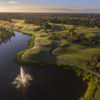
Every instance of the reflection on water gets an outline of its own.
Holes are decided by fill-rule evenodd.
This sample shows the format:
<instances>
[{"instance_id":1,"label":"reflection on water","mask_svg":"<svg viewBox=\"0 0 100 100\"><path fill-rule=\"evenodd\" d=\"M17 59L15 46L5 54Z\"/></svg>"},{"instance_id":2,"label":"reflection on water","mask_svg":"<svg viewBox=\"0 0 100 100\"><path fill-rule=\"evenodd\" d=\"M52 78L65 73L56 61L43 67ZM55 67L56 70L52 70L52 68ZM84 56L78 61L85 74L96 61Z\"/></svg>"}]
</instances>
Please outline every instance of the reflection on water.
<instances>
[{"instance_id":1,"label":"reflection on water","mask_svg":"<svg viewBox=\"0 0 100 100\"><path fill-rule=\"evenodd\" d=\"M29 81L33 79L32 78L30 74L29 73L25 73L23 67L20 67L20 73L16 78L13 83L15 86L16 84L16 88L19 88L23 86L23 87L27 87L29 85Z\"/></svg>"},{"instance_id":2,"label":"reflection on water","mask_svg":"<svg viewBox=\"0 0 100 100\"><path fill-rule=\"evenodd\" d=\"M84 92L85 93L87 86L79 77L77 77L76 73L72 71L64 71L63 68L57 68L57 66L53 66L52 64L52 68L50 64L50 66L42 67L38 65L36 67L36 65L32 67L26 66L21 67L13 62L13 57L17 55L16 54L25 49L28 48L28 42L31 38L31 36L25 35L18 32L14 32L15 36L11 36L13 37L7 42L2 42L2 44L0 46L0 100L66 100L64 99L71 100L79 100L79 97L83 96ZM33 79L35 80L31 81L33 77L35 78ZM14 87L15 85L17 87L15 88ZM21 88L19 89L15 89L18 88Z\"/></svg>"},{"instance_id":3,"label":"reflection on water","mask_svg":"<svg viewBox=\"0 0 100 100\"><path fill-rule=\"evenodd\" d=\"M10 39L14 36L15 36L14 32L6 29L5 28L1 28L0 26L0 44L5 43L9 41L10 41Z\"/></svg>"}]
</instances>

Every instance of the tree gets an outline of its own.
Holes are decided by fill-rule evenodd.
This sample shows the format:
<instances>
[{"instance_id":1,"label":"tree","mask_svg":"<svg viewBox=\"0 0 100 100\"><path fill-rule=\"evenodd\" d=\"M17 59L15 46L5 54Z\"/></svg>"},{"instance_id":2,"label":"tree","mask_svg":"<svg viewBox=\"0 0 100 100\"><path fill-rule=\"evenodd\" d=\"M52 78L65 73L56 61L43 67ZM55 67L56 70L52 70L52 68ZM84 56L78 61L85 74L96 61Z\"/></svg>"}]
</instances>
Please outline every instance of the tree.
<instances>
[{"instance_id":1,"label":"tree","mask_svg":"<svg viewBox=\"0 0 100 100\"><path fill-rule=\"evenodd\" d=\"M95 69L100 72L100 56L98 55L94 55L96 56L93 56L90 62L90 65Z\"/></svg>"}]
</instances>

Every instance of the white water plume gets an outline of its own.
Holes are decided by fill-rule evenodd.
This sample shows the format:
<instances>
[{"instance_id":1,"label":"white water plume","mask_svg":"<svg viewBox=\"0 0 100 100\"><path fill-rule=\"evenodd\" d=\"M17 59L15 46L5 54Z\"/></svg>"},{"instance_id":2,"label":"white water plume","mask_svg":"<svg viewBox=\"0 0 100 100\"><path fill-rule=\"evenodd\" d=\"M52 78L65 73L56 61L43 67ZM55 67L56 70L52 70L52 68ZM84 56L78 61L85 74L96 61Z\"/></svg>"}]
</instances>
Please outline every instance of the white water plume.
<instances>
[{"instance_id":1,"label":"white water plume","mask_svg":"<svg viewBox=\"0 0 100 100\"><path fill-rule=\"evenodd\" d=\"M16 88L20 88L21 86L26 87L28 84L29 86L29 81L32 80L31 74L30 76L28 73L25 73L23 68L21 66L20 68L20 73L16 78L13 83L15 86L16 84Z\"/></svg>"}]
</instances>

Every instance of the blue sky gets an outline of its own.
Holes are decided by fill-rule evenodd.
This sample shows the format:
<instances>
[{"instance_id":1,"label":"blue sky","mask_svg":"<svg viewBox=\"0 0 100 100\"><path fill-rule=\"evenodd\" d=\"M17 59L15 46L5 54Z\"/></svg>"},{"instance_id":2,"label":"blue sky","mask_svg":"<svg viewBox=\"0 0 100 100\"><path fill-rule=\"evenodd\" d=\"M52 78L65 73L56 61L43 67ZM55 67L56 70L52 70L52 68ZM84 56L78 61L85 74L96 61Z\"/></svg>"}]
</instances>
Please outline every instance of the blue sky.
<instances>
[{"instance_id":1,"label":"blue sky","mask_svg":"<svg viewBox=\"0 0 100 100\"><path fill-rule=\"evenodd\" d=\"M97 13L99 12L100 14L100 0L0 0L0 12L69 12L67 13L72 12L70 13L75 12L90 12Z\"/></svg>"}]
</instances>

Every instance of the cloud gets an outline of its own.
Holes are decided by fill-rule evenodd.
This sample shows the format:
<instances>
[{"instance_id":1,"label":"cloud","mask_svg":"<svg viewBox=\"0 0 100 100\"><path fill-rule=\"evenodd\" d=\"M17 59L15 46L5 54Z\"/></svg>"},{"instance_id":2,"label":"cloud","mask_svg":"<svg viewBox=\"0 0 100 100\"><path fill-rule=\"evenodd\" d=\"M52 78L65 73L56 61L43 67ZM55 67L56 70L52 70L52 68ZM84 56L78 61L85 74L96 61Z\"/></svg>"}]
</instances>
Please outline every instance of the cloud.
<instances>
[{"instance_id":1,"label":"cloud","mask_svg":"<svg viewBox=\"0 0 100 100\"><path fill-rule=\"evenodd\" d=\"M15 1L10 1L7 3L14 4L19 3Z\"/></svg>"}]
</instances>

